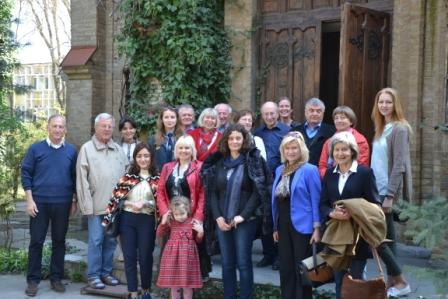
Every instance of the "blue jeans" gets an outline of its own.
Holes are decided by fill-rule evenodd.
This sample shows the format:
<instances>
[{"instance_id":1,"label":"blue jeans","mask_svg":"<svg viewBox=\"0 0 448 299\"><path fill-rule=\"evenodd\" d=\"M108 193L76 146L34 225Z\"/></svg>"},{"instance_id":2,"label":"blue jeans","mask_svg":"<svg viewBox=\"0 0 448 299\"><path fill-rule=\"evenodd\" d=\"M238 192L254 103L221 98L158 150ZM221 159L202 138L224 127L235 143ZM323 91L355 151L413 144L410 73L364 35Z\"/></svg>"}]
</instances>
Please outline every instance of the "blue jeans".
<instances>
[{"instance_id":1,"label":"blue jeans","mask_svg":"<svg viewBox=\"0 0 448 299\"><path fill-rule=\"evenodd\" d=\"M30 217L30 240L28 256L28 264L27 281L39 283L42 278L41 270L42 266L42 251L50 221L51 223L52 252L50 266L50 281L56 281L61 280L64 274L65 240L68 227L70 209L72 202L65 203L36 203L38 211L36 217Z\"/></svg>"},{"instance_id":2,"label":"blue jeans","mask_svg":"<svg viewBox=\"0 0 448 299\"><path fill-rule=\"evenodd\" d=\"M117 239L107 236L101 222L103 218L103 215L94 215L92 216L88 216L88 256L87 275L89 280L102 277L103 276L111 274L113 267L113 257L117 244Z\"/></svg>"},{"instance_id":3,"label":"blue jeans","mask_svg":"<svg viewBox=\"0 0 448 299\"><path fill-rule=\"evenodd\" d=\"M237 278L236 271L238 268L240 281L240 299L248 299L252 298L253 286L252 246L253 241L257 227L257 222L254 220L249 220L238 225L237 228L229 231L221 231L218 226L216 229L221 253L222 269L222 273L224 288L224 299L233 299L237 298Z\"/></svg>"}]
</instances>

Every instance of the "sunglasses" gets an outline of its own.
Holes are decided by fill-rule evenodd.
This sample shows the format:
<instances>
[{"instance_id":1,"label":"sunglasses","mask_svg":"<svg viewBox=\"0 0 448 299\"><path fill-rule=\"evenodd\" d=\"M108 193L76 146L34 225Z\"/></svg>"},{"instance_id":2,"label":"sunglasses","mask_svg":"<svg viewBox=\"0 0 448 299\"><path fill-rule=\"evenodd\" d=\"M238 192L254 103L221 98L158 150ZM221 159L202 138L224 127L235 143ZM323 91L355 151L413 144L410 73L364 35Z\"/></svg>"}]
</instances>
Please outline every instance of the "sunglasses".
<instances>
[{"instance_id":1,"label":"sunglasses","mask_svg":"<svg viewBox=\"0 0 448 299\"><path fill-rule=\"evenodd\" d=\"M293 137L301 139L303 142L304 140L303 136L300 132L296 131L292 131L288 132L285 136L286 137Z\"/></svg>"}]
</instances>

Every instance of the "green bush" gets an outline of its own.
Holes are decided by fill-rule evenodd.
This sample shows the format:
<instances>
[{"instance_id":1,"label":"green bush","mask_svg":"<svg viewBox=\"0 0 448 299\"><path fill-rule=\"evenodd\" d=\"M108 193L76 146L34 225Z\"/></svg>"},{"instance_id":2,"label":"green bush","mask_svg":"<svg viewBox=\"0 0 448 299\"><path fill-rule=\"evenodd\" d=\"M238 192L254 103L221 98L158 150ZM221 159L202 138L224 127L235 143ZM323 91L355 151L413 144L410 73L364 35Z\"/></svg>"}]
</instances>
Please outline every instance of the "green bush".
<instances>
[{"instance_id":1,"label":"green bush","mask_svg":"<svg viewBox=\"0 0 448 299\"><path fill-rule=\"evenodd\" d=\"M177 105L183 103L189 103L197 109L208 107L217 102L226 102L230 94L230 81L229 72L231 64L230 55L230 42L223 27L223 1L197 0L122 0L120 6L120 11L123 18L123 27L117 38L119 46L119 51L129 59L130 79L130 97L127 103L127 113L135 119L144 130L150 129L155 122L155 113L160 100L170 105Z\"/></svg>"},{"instance_id":2,"label":"green bush","mask_svg":"<svg viewBox=\"0 0 448 299\"><path fill-rule=\"evenodd\" d=\"M205 283L202 289L196 290L195 289L194 296L195 299L223 299L223 284L221 280L212 279ZM253 299L276 299L281 297L280 287L268 284L255 284L254 287ZM313 298L318 299L335 299L335 293L333 292L314 289L313 292ZM169 298L169 289L157 289L156 292L163 298Z\"/></svg>"},{"instance_id":3,"label":"green bush","mask_svg":"<svg viewBox=\"0 0 448 299\"><path fill-rule=\"evenodd\" d=\"M446 229L448 221L448 199L443 197L433 198L435 199L426 200L420 205L405 203L402 204L400 218L403 219L408 219L406 225L405 236L411 238L414 243L442 254L442 258L448 261L448 230Z\"/></svg>"},{"instance_id":4,"label":"green bush","mask_svg":"<svg viewBox=\"0 0 448 299\"><path fill-rule=\"evenodd\" d=\"M9 249L0 247L0 261L2 261L0 264L0 274L11 274L26 273L28 264L28 254L27 250L23 249ZM51 248L49 245L45 245L43 249L42 260L42 274L45 279L49 274L49 268L51 256Z\"/></svg>"},{"instance_id":5,"label":"green bush","mask_svg":"<svg viewBox=\"0 0 448 299\"><path fill-rule=\"evenodd\" d=\"M406 225L405 236L411 238L415 244L432 250L432 259L437 259L441 260L441 264L448 264L448 232L447 228L448 218L448 199L443 197L438 197L425 201L420 205L404 203L401 210L400 219L408 219ZM419 278L432 281L439 291L446 292L446 287L448 284L448 268L425 268L407 267L406 270L412 272Z\"/></svg>"}]
</instances>

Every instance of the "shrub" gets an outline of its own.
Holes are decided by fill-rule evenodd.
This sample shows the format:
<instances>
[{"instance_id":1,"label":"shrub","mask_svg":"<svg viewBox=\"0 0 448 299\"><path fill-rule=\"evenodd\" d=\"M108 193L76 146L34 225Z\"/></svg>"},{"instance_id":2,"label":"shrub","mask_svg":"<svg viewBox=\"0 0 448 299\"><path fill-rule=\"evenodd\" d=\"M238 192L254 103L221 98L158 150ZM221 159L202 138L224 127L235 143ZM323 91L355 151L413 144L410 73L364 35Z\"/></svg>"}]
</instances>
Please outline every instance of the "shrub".
<instances>
[{"instance_id":1,"label":"shrub","mask_svg":"<svg viewBox=\"0 0 448 299\"><path fill-rule=\"evenodd\" d=\"M230 56L230 42L223 27L223 1L197 0L170 1L165 0L123 0L120 5L120 9L123 19L123 27L118 37L119 51L129 59L130 79L130 97L127 103L127 113L135 119L144 130L155 124L155 112L160 101L173 106L183 103L189 103L197 109L208 107L217 102L226 102L230 94L230 81L229 72L231 63Z\"/></svg>"}]
</instances>

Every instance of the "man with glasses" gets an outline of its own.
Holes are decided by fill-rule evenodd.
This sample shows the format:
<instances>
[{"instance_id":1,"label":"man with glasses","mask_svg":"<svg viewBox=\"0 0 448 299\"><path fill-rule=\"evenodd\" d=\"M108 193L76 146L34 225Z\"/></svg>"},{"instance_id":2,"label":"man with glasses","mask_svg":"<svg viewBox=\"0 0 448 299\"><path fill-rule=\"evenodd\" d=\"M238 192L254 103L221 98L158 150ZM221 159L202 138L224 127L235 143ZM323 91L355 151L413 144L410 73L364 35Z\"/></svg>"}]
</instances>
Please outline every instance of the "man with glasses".
<instances>
[{"instance_id":1,"label":"man with glasses","mask_svg":"<svg viewBox=\"0 0 448 299\"><path fill-rule=\"evenodd\" d=\"M95 118L95 133L90 140L83 145L80 150L76 166L77 178L76 182L79 207L84 216L88 216L88 259L87 268L88 282L91 287L97 289L105 288L105 284L110 285L116 285L120 283L116 278L112 276L113 256L117 244L116 239L104 234L104 229L101 224L104 215L113 189L120 178L123 175L128 164L127 158L120 146L112 140L112 135L114 127L114 119L110 114L102 113Z\"/></svg>"},{"instance_id":2,"label":"man with glasses","mask_svg":"<svg viewBox=\"0 0 448 299\"><path fill-rule=\"evenodd\" d=\"M194 109L191 105L187 104L181 104L177 109L180 121L180 124L184 132L184 134L188 134L191 131L195 129L194 120L195 122L195 113Z\"/></svg>"}]
</instances>

